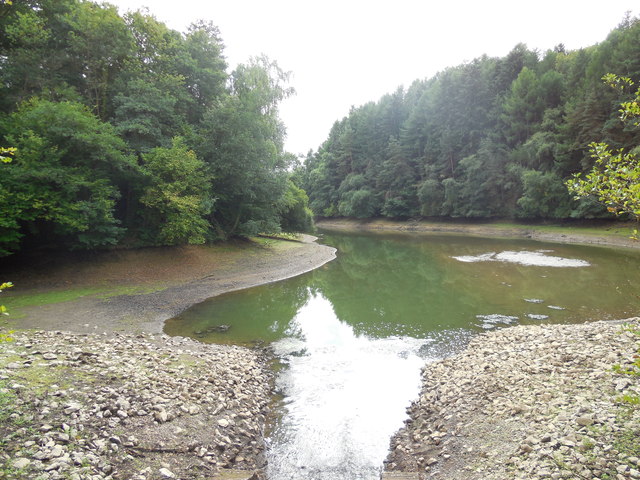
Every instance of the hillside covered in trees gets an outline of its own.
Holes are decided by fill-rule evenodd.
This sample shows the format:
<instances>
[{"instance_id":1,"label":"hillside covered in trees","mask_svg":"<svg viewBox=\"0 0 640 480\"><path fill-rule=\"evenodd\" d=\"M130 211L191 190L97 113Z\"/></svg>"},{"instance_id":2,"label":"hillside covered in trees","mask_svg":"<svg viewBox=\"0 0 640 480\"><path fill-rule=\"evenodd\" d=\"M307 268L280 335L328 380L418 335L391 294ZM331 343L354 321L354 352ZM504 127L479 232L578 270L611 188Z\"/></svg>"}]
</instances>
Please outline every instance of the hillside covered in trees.
<instances>
[{"instance_id":1,"label":"hillside covered in trees","mask_svg":"<svg viewBox=\"0 0 640 480\"><path fill-rule=\"evenodd\" d=\"M23 249L44 246L91 248L117 244L133 246L196 243L265 231L308 228L311 219L304 192L291 183L289 169L294 157L283 152L284 127L278 116L278 103L290 94L286 73L266 57L258 57L228 73L218 28L205 22L194 23L185 34L169 29L145 11L120 15L114 6L78 0L1 0L0 13L0 147L16 149L13 159L6 155L0 165L0 256Z\"/></svg>"},{"instance_id":2,"label":"hillside covered in trees","mask_svg":"<svg viewBox=\"0 0 640 480\"><path fill-rule=\"evenodd\" d=\"M625 126L620 120L620 103L633 98L632 91L622 92L609 88L601 80L608 71L640 82L640 20L627 17L601 44L570 52L561 45L542 54L519 44L504 58L481 57L465 64L449 68L430 79L417 81L408 87L352 110L347 117L335 123L327 139L317 152L309 154L303 167L296 172L298 182L308 193L312 210L319 216L374 217L440 217L545 219L550 218L593 218L611 215L593 198L574 200L563 183L573 174L591 169L593 162L587 147L592 142L605 142L615 148L638 149L640 132L631 125Z\"/></svg>"}]
</instances>

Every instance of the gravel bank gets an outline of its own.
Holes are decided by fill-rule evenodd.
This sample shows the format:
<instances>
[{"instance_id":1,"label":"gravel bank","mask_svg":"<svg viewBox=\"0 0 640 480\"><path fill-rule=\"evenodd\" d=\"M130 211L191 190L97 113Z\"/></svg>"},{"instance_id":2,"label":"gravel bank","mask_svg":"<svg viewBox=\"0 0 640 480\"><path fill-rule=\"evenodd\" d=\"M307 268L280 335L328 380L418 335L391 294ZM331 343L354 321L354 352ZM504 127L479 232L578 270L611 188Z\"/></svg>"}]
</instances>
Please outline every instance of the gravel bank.
<instances>
[{"instance_id":1,"label":"gravel bank","mask_svg":"<svg viewBox=\"0 0 640 480\"><path fill-rule=\"evenodd\" d=\"M462 354L427 365L422 372L423 386L420 398L408 410L410 417L405 426L392 440L386 471L419 472L419 478L480 480L517 479L640 479L640 408L623 401L623 395L640 396L640 377L617 373L611 368L615 363L629 369L640 349L640 336L626 329L622 322L596 322L582 325L559 325L521 326L490 332L474 338ZM627 320L627 325L640 330L640 318Z\"/></svg>"},{"instance_id":2,"label":"gravel bank","mask_svg":"<svg viewBox=\"0 0 640 480\"><path fill-rule=\"evenodd\" d=\"M15 341L0 344L0 478L93 480L118 479L144 480L174 478L189 479L236 478L216 476L231 469L254 471L264 466L263 434L273 377L259 352L237 347L205 345L184 338L170 338L163 335L75 335L67 333L38 331L14 333Z\"/></svg>"}]
</instances>

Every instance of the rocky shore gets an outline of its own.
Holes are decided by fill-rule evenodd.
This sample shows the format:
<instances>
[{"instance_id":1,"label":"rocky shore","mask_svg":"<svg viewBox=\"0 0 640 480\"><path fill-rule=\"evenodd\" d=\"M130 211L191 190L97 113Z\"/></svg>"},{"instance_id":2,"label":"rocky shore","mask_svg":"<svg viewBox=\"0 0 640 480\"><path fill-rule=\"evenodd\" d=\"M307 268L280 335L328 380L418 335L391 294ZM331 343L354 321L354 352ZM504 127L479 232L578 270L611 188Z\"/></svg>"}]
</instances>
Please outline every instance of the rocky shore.
<instances>
[{"instance_id":1,"label":"rocky shore","mask_svg":"<svg viewBox=\"0 0 640 480\"><path fill-rule=\"evenodd\" d=\"M263 437L271 387L271 373L260 352L238 347L205 345L183 338L170 338L164 335L118 335L72 334L59 332L26 331L13 334L14 341L0 343L0 478L25 479L117 480L247 478L264 466ZM238 471L250 472L241 477Z\"/></svg>"},{"instance_id":2,"label":"rocky shore","mask_svg":"<svg viewBox=\"0 0 640 480\"><path fill-rule=\"evenodd\" d=\"M636 318L623 322L598 322L579 325L555 325L521 326L490 332L474 338L462 354L426 365L422 374L423 386L420 398L408 409L410 417L405 426L392 440L390 454L386 463L386 471L414 472L416 478L449 480L564 479L623 480L640 478L640 408L636 402L640 393L640 376L616 372L612 366L619 365L621 369L639 371L632 365L640 351L640 319Z\"/></svg>"}]
</instances>

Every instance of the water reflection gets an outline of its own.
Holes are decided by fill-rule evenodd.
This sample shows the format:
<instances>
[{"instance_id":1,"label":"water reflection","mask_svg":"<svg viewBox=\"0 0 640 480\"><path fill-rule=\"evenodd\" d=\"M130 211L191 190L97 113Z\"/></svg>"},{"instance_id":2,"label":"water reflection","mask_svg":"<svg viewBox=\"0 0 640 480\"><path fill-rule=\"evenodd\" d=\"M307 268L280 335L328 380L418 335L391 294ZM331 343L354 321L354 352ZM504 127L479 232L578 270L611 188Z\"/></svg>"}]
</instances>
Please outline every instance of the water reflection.
<instances>
[{"instance_id":1,"label":"water reflection","mask_svg":"<svg viewBox=\"0 0 640 480\"><path fill-rule=\"evenodd\" d=\"M521 323L560 322L581 322L593 319L630 317L639 313L640 252L591 247L544 244L539 242L442 236L358 235L331 234L322 240L338 249L338 259L310 273L286 281L223 295L196 306L164 325L168 334L194 337L207 342L250 344L258 342L271 344L287 366L279 372L278 385L285 398L284 413L270 440L269 459L271 480L375 479L386 454L390 435L401 425L407 404L418 395L420 366L429 358L439 358L459 349L473 332ZM467 259L488 258L487 252L508 252L492 261L459 261L455 257Z\"/></svg>"},{"instance_id":2,"label":"water reflection","mask_svg":"<svg viewBox=\"0 0 640 480\"><path fill-rule=\"evenodd\" d=\"M389 437L402 425L408 401L418 395L420 386L419 371L425 360L418 355L425 341L406 337L395 337L374 339L361 335L356 335L352 327L338 319L330 302L320 294L310 293L308 301L298 312L286 333L291 336L274 343L274 350L288 366L278 378L277 384L286 398L285 413L270 440L268 476L273 480L287 480L300 479L326 480L378 479L383 461L387 454Z\"/></svg>"}]
</instances>

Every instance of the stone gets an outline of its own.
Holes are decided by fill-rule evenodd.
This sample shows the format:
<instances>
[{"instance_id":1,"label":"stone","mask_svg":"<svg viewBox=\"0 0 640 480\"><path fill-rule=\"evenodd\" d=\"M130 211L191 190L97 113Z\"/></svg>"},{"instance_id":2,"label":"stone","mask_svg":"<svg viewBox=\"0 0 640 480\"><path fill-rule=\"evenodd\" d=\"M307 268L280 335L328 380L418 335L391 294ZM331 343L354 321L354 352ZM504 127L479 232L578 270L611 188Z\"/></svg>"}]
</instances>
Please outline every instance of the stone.
<instances>
[{"instance_id":1,"label":"stone","mask_svg":"<svg viewBox=\"0 0 640 480\"><path fill-rule=\"evenodd\" d=\"M582 426L589 426L594 424L594 419L590 416L581 416L576 419L577 423Z\"/></svg>"},{"instance_id":2,"label":"stone","mask_svg":"<svg viewBox=\"0 0 640 480\"><path fill-rule=\"evenodd\" d=\"M156 411L154 414L154 419L160 423L164 423L168 421L168 413L163 408L162 410Z\"/></svg>"},{"instance_id":3,"label":"stone","mask_svg":"<svg viewBox=\"0 0 640 480\"><path fill-rule=\"evenodd\" d=\"M230 423L228 420L223 418L224 419L219 419L217 423L220 426L224 428L228 427Z\"/></svg>"},{"instance_id":4,"label":"stone","mask_svg":"<svg viewBox=\"0 0 640 480\"><path fill-rule=\"evenodd\" d=\"M167 468L165 467L159 469L159 473L162 478L170 478L168 479L176 478L176 475Z\"/></svg>"},{"instance_id":5,"label":"stone","mask_svg":"<svg viewBox=\"0 0 640 480\"><path fill-rule=\"evenodd\" d=\"M27 467L31 462L29 459L25 458L18 458L13 460L12 465L14 468L19 469L23 469Z\"/></svg>"},{"instance_id":6,"label":"stone","mask_svg":"<svg viewBox=\"0 0 640 480\"><path fill-rule=\"evenodd\" d=\"M627 465L621 465L623 464L616 466L616 471L620 474L625 474L629 468Z\"/></svg>"},{"instance_id":7,"label":"stone","mask_svg":"<svg viewBox=\"0 0 640 480\"><path fill-rule=\"evenodd\" d=\"M64 452L64 451L63 447L62 447L58 445L54 446L50 453L50 457L52 458L56 458L62 456Z\"/></svg>"}]
</instances>

